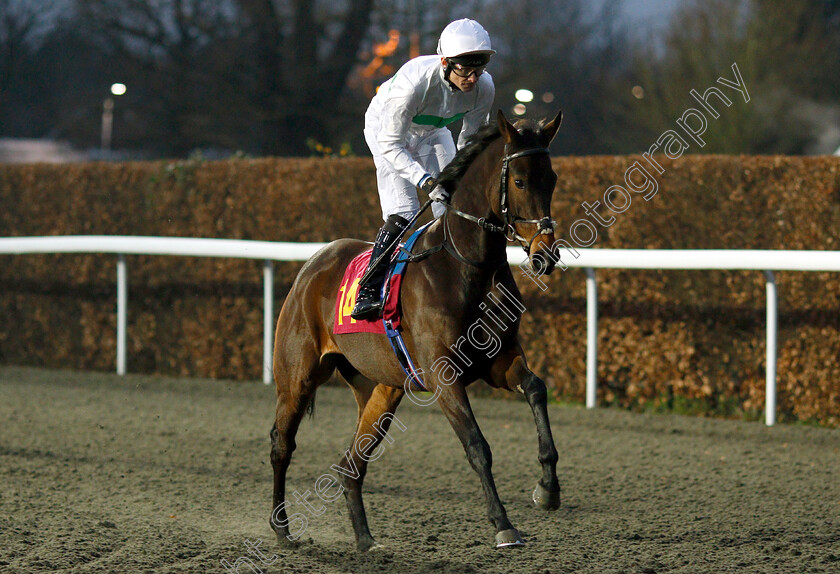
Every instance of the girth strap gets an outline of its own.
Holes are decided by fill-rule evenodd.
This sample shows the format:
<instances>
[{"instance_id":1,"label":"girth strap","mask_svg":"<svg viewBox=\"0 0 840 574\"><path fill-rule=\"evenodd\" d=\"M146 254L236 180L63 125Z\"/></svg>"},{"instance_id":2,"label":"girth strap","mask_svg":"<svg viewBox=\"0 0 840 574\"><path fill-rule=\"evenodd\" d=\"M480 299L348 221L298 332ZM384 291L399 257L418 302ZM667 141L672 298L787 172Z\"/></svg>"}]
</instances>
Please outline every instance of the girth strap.
<instances>
[{"instance_id":1,"label":"girth strap","mask_svg":"<svg viewBox=\"0 0 840 574\"><path fill-rule=\"evenodd\" d=\"M413 384L423 391L428 390L420 376L420 372L415 365L412 359L399 329L392 328L391 322L383 319L383 322L387 337L402 369Z\"/></svg>"}]
</instances>

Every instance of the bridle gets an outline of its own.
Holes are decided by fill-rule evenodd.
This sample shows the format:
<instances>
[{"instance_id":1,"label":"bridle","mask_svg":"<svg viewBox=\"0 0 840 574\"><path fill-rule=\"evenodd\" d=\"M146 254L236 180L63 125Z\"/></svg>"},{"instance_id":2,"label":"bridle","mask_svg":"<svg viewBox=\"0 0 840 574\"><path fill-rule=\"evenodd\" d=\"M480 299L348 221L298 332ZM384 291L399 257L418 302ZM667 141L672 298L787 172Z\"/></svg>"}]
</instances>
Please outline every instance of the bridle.
<instances>
[{"instance_id":1,"label":"bridle","mask_svg":"<svg viewBox=\"0 0 840 574\"><path fill-rule=\"evenodd\" d=\"M540 235L547 235L553 233L556 222L548 216L538 219L526 219L514 215L510 213L508 186L508 174L510 161L522 157L534 155L549 154L549 148L533 148L510 154L508 152L508 147L506 143L502 164L500 184L500 213L503 221L503 225L496 225L490 222L484 217L479 218L459 210L447 203L443 203L447 210L455 215L473 222L483 229L491 232L503 234L508 242L518 241L523 250L529 255L532 243ZM513 226L517 223L538 224L538 230L529 240L519 234ZM453 248L458 254L460 259L474 265L476 262L468 261L462 257L453 243ZM449 223L445 222L445 233Z\"/></svg>"},{"instance_id":2,"label":"bridle","mask_svg":"<svg viewBox=\"0 0 840 574\"><path fill-rule=\"evenodd\" d=\"M540 219L526 219L511 214L510 210L508 188L508 174L510 161L525 156L549 154L549 148L533 148L510 154L506 143L502 164L500 186L500 211L503 222L502 226L487 221L487 217L477 217L462 211L445 202L441 203L448 212L472 222L487 231L503 235L508 242L518 241L523 250L530 256L530 246L539 235L547 235L553 233L557 222L547 216ZM442 243L419 253L412 253L401 248L402 256L406 262L420 261L444 249L456 259L468 265L479 268L494 270L507 263L507 258L503 257L498 261L478 261L469 259L462 254L454 242L447 217L442 217L444 238ZM514 226L515 223L538 224L538 230L529 240L517 233ZM430 198L406 225L406 229L410 228L418 217L434 202ZM366 275L361 281L365 281Z\"/></svg>"}]
</instances>

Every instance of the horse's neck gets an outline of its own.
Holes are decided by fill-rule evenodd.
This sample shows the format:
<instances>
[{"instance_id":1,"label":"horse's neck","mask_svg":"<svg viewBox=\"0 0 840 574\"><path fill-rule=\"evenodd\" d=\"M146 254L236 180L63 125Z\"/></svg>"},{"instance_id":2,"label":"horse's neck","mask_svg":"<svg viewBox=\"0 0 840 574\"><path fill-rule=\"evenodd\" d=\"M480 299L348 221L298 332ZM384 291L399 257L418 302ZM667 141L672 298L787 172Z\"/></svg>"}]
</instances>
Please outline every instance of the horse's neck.
<instances>
[{"instance_id":1,"label":"horse's neck","mask_svg":"<svg viewBox=\"0 0 840 574\"><path fill-rule=\"evenodd\" d=\"M488 191L500 175L498 164L499 154L489 150L479 157L460 183L459 188L452 196L452 206L465 213L497 223L488 196ZM447 211L450 240L463 256L473 261L492 262L504 259L506 242L502 234L485 230L473 221L469 220Z\"/></svg>"}]
</instances>

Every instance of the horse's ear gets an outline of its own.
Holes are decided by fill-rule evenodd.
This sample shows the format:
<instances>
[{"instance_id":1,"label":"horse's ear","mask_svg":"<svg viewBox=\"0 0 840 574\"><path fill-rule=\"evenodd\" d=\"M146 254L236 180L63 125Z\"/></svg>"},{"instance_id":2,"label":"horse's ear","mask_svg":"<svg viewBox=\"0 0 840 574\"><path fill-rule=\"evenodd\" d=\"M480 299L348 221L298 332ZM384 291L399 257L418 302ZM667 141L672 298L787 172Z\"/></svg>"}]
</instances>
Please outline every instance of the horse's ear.
<instances>
[{"instance_id":1,"label":"horse's ear","mask_svg":"<svg viewBox=\"0 0 840 574\"><path fill-rule=\"evenodd\" d=\"M552 142L562 122L563 116L562 110L560 110L555 118L543 126L541 132L542 137L545 143L546 147Z\"/></svg>"},{"instance_id":2,"label":"horse's ear","mask_svg":"<svg viewBox=\"0 0 840 574\"><path fill-rule=\"evenodd\" d=\"M506 144L511 144L518 133L516 129L505 117L501 109L499 109L497 115L497 121L500 132L504 138Z\"/></svg>"}]
</instances>

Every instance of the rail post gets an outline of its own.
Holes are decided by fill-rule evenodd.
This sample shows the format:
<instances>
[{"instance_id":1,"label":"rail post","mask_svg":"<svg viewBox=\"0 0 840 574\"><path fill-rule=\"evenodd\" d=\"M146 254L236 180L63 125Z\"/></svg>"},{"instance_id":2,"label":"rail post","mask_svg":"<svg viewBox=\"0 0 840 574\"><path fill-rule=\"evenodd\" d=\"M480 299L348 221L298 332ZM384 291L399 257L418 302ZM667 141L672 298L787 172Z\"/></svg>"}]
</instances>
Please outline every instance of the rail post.
<instances>
[{"instance_id":1,"label":"rail post","mask_svg":"<svg viewBox=\"0 0 840 574\"><path fill-rule=\"evenodd\" d=\"M591 409L597 407L597 366L598 312L597 287L594 269L585 267L586 277L587 307L587 339L586 368L586 408Z\"/></svg>"},{"instance_id":2,"label":"rail post","mask_svg":"<svg viewBox=\"0 0 840 574\"><path fill-rule=\"evenodd\" d=\"M127 266L125 254L118 254L117 269L117 346L116 369L118 375L125 375L127 368L127 355L126 351L127 341L127 313L128 291Z\"/></svg>"},{"instance_id":3,"label":"rail post","mask_svg":"<svg viewBox=\"0 0 840 574\"><path fill-rule=\"evenodd\" d=\"M273 340L274 274L274 264L272 260L265 260L263 269L264 281L264 333L263 338L264 346L263 353L264 357L263 364L263 383L268 384L272 383L273 373Z\"/></svg>"},{"instance_id":4,"label":"rail post","mask_svg":"<svg viewBox=\"0 0 840 574\"><path fill-rule=\"evenodd\" d=\"M777 309L778 304L776 283L773 271L765 270L766 288L766 357L765 422L767 426L774 426L776 415L776 378L778 320Z\"/></svg>"}]
</instances>

